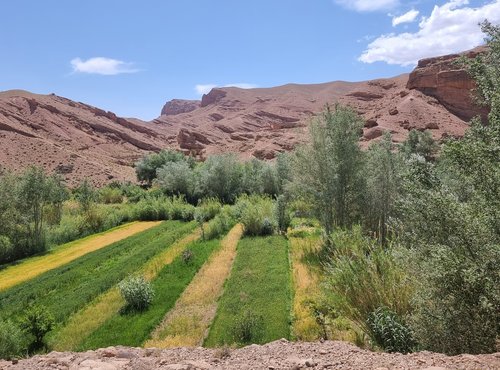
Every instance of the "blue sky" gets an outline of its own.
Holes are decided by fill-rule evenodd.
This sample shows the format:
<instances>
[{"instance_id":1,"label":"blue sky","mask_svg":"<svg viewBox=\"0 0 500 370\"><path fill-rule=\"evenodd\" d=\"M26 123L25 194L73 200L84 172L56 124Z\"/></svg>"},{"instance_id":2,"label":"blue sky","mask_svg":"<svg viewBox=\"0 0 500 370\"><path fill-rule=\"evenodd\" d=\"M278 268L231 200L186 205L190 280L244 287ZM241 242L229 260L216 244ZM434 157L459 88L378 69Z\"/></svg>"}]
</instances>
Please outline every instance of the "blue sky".
<instances>
[{"instance_id":1,"label":"blue sky","mask_svg":"<svg viewBox=\"0 0 500 370\"><path fill-rule=\"evenodd\" d=\"M477 1L455 0L432 1L424 0L255 0L251 1L223 0L134 1L130 0L18 0L1 2L0 42L0 90L21 89L44 94L53 93L113 111L121 116L152 119L158 116L163 104L173 98L196 99L213 85L228 85L268 87L289 83L318 83L336 80L356 81L397 75L411 70L419 58L464 50L473 47L483 39L476 24L486 17L496 23L500 23L500 0Z\"/></svg>"}]
</instances>

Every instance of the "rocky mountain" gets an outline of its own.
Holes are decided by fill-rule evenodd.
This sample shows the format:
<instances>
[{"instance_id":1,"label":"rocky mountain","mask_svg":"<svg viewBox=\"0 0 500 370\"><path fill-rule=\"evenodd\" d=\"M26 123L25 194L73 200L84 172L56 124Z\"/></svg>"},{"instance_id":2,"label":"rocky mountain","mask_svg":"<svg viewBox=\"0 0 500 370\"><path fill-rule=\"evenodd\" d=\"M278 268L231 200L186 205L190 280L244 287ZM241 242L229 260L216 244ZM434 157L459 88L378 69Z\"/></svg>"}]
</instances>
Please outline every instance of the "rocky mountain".
<instances>
[{"instance_id":1,"label":"rocky mountain","mask_svg":"<svg viewBox=\"0 0 500 370\"><path fill-rule=\"evenodd\" d=\"M394 142L404 141L410 129L429 130L437 140L447 136L462 136L467 127L466 122L475 115L485 115L485 109L474 105L471 95L474 83L460 66L454 62L460 54L422 60L411 74L363 82L346 82L342 81L307 85L291 84L269 88L243 89L232 87L214 88L199 101L175 99L166 103L157 119L147 122L131 118L121 118L110 112L54 95L38 95L23 91L0 92L0 166L12 169L19 169L33 163L63 174L71 185L89 176L97 185L114 180L134 180L133 163L145 153L168 147L184 151L202 158L214 153L235 152L244 158L273 159L277 152L290 150L307 139L307 125L328 104L342 103L352 106L365 120L362 142L364 147L387 131L392 132ZM479 48L463 54L471 58L485 49Z\"/></svg>"}]
</instances>

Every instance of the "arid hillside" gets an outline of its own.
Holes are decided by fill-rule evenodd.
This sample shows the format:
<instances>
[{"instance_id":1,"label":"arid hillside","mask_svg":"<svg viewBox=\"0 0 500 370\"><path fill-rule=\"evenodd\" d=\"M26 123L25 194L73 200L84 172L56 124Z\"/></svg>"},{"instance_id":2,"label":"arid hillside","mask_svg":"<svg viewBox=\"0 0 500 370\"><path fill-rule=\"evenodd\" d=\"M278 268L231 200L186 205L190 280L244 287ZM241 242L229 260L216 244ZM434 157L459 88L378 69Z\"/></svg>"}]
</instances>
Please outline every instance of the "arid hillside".
<instances>
[{"instance_id":1,"label":"arid hillside","mask_svg":"<svg viewBox=\"0 0 500 370\"><path fill-rule=\"evenodd\" d=\"M328 104L342 103L352 106L366 121L362 141L363 146L381 136L384 131L391 131L395 142L403 141L410 129L429 130L437 140L447 136L462 136L467 126L466 122L472 117L486 112L472 104L471 93L474 84L459 65L453 63L457 55L422 60L412 73L390 78L361 82L335 82L305 85L292 84L269 88L245 89L230 87L213 89L199 101L177 99L166 103L159 117L151 122L117 117L114 113L54 95L39 95L17 90L0 92L0 166L15 170L34 164L59 172L72 184L88 176L98 185L114 180L135 180L132 164L145 153L169 147L204 158L213 153L234 152L245 158L273 159L277 152L290 150L307 139L307 124ZM482 49L475 49L465 54L473 56Z\"/></svg>"}]
</instances>

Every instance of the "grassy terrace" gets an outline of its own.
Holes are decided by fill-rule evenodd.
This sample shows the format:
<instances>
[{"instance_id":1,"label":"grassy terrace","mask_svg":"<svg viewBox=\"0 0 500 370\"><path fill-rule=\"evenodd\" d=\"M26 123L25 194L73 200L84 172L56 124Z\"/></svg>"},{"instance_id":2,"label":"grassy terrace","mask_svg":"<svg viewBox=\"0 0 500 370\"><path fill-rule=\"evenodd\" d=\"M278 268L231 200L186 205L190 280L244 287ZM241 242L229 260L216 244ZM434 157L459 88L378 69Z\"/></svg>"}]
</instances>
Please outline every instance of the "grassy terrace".
<instances>
[{"instance_id":1,"label":"grassy terrace","mask_svg":"<svg viewBox=\"0 0 500 370\"><path fill-rule=\"evenodd\" d=\"M84 255L108 246L113 243L119 241L155 226L160 222L133 222L119 226L107 231L56 247L48 253L40 256L29 258L17 264L11 265L0 271L0 291L8 290L7 289L31 279L45 272L66 264Z\"/></svg>"},{"instance_id":2,"label":"grassy terrace","mask_svg":"<svg viewBox=\"0 0 500 370\"><path fill-rule=\"evenodd\" d=\"M168 221L150 229L83 256L65 265L44 273L33 279L0 293L0 319L17 317L32 302L45 306L54 316L57 323L62 323L73 313L79 310L100 294L115 285L126 276L136 270L150 259L180 238L195 228L195 223L184 223L177 221Z\"/></svg>"},{"instance_id":3,"label":"grassy terrace","mask_svg":"<svg viewBox=\"0 0 500 370\"><path fill-rule=\"evenodd\" d=\"M179 297L201 267L213 252L220 247L220 239L205 242L201 241L191 243L187 246L194 254L193 259L187 263L183 261L182 256L178 256L171 264L166 265L152 282L152 286L155 292L155 296L152 305L144 312L117 313L95 331L79 346L80 350L97 348L115 345L140 346L148 338L150 334L162 320L166 312L172 308Z\"/></svg>"},{"instance_id":4,"label":"grassy terrace","mask_svg":"<svg viewBox=\"0 0 500 370\"><path fill-rule=\"evenodd\" d=\"M261 317L261 327L252 338L252 342L259 343L264 343L281 338L290 338L291 283L288 258L288 246L285 238L278 236L247 238L242 239L238 246L238 251L231 274L226 284L223 295L220 300L216 316L205 342L205 346L212 347L235 343L234 332L240 318L245 317L247 312L251 312L256 317Z\"/></svg>"}]
</instances>

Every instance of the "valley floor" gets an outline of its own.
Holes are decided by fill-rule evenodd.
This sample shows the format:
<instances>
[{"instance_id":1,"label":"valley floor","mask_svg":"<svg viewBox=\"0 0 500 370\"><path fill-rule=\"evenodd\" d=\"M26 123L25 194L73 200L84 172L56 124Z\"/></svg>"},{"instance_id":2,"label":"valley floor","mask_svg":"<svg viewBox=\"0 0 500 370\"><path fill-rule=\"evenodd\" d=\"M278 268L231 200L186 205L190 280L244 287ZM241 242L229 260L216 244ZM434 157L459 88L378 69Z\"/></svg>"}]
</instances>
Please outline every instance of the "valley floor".
<instances>
[{"instance_id":1,"label":"valley floor","mask_svg":"<svg viewBox=\"0 0 500 370\"><path fill-rule=\"evenodd\" d=\"M0 360L0 370L62 369L97 370L110 370L133 369L137 370L158 369L273 369L298 369L302 368L331 369L425 369L432 370L455 369L500 369L500 354L448 356L429 352L422 352L405 355L399 354L376 353L360 349L345 342L336 341L314 342L290 342L283 339L263 345L251 345L240 349L230 350L197 348L153 349L142 349L126 347L114 347L78 353L72 352L54 352L41 356L36 356L14 363Z\"/></svg>"}]
</instances>

